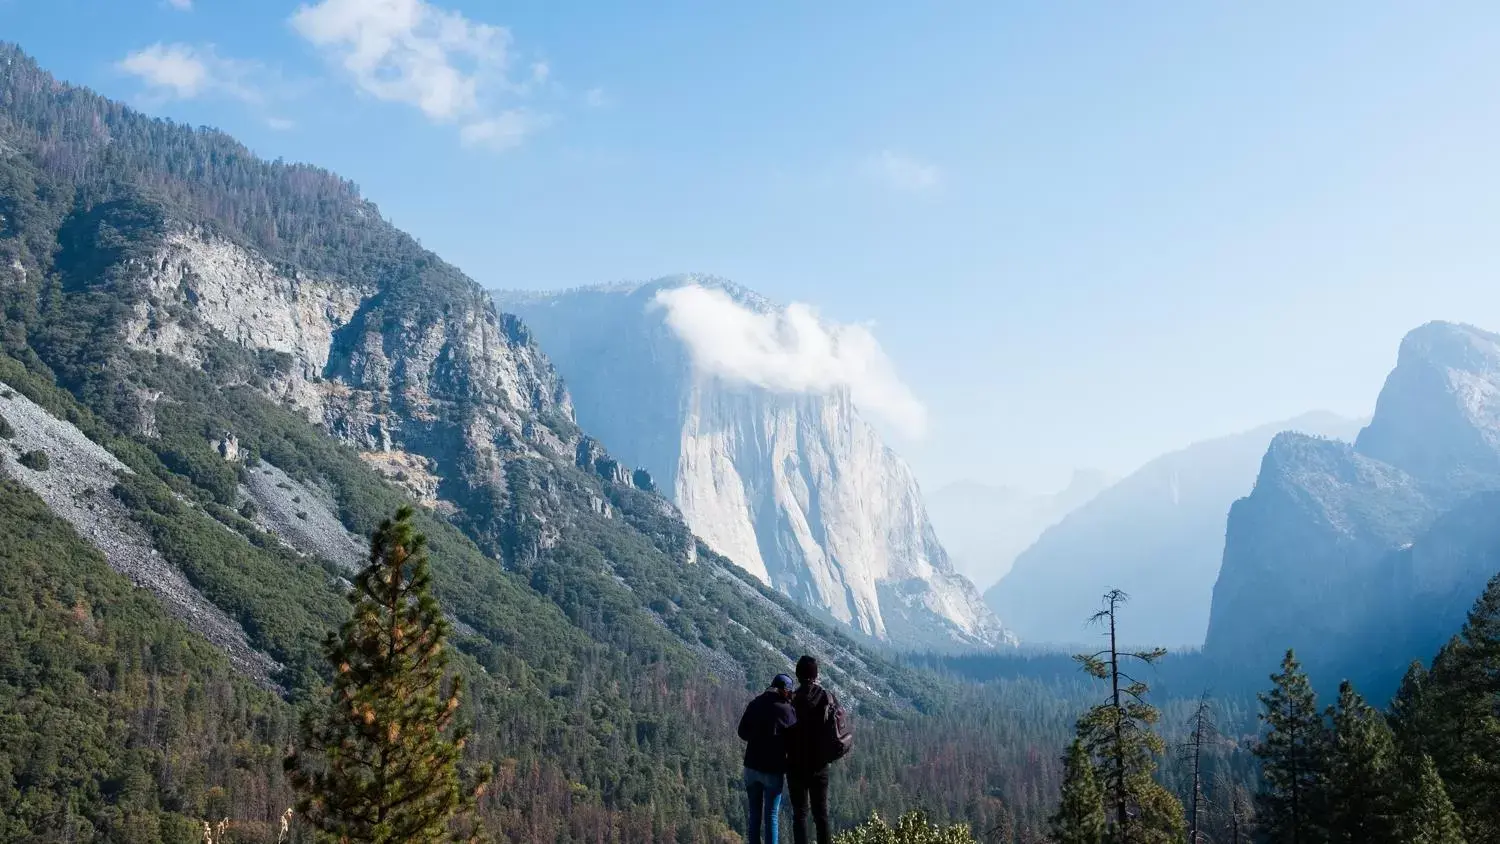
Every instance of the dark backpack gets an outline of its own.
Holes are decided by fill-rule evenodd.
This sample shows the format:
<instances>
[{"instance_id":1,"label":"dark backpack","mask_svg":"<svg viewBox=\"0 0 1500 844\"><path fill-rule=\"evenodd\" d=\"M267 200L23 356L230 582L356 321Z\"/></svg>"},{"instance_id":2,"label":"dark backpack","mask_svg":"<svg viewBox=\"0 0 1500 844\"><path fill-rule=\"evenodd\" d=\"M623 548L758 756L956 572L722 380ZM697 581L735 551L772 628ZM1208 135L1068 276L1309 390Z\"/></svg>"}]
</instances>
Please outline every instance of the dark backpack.
<instances>
[{"instance_id":1,"label":"dark backpack","mask_svg":"<svg viewBox=\"0 0 1500 844\"><path fill-rule=\"evenodd\" d=\"M828 699L824 729L825 759L829 762L836 761L846 756L853 747L853 734L852 725L846 712L832 692L827 692Z\"/></svg>"}]
</instances>

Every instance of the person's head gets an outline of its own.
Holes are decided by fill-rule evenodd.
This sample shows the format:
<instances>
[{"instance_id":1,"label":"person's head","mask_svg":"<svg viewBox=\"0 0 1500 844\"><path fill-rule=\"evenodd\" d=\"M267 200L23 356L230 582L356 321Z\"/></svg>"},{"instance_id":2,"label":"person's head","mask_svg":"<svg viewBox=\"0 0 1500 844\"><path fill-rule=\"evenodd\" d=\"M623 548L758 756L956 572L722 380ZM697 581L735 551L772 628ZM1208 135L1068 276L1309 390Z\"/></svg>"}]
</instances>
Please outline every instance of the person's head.
<instances>
[{"instance_id":1,"label":"person's head","mask_svg":"<svg viewBox=\"0 0 1500 844\"><path fill-rule=\"evenodd\" d=\"M784 698L789 698L792 693L794 683L793 678L783 673L779 673L772 679L769 690L775 692Z\"/></svg>"},{"instance_id":2,"label":"person's head","mask_svg":"<svg viewBox=\"0 0 1500 844\"><path fill-rule=\"evenodd\" d=\"M812 655L803 655L797 662L795 671L797 679L804 684L809 684L817 681L819 674L819 666L817 661Z\"/></svg>"}]
</instances>

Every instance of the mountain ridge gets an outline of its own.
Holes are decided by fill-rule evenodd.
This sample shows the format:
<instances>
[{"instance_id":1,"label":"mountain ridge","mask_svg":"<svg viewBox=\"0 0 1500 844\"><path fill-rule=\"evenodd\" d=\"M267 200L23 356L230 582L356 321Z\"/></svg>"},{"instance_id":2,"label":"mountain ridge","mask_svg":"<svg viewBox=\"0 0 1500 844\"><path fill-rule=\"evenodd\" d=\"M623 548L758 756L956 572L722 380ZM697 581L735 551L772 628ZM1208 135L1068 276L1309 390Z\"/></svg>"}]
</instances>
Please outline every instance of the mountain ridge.
<instances>
[{"instance_id":1,"label":"mountain ridge","mask_svg":"<svg viewBox=\"0 0 1500 844\"><path fill-rule=\"evenodd\" d=\"M1321 410L1224 437L1204 440L1155 458L1100 493L1043 532L1036 542L1018 556L1011 572L985 594L1001 618L1010 617L1023 641L1071 644L1087 638L1083 625L1095 606L1097 594L1119 587L1131 595L1139 618L1136 633L1139 643L1195 647L1205 639L1212 593L1222 556L1225 516L1233 502L1251 488L1269 441L1289 426L1352 436L1359 424Z\"/></svg>"},{"instance_id":2,"label":"mountain ridge","mask_svg":"<svg viewBox=\"0 0 1500 844\"><path fill-rule=\"evenodd\" d=\"M1388 673L1399 673L1406 661L1438 646L1496 570L1500 544L1481 527L1481 513L1492 513L1500 483L1500 369L1500 335L1458 323L1431 322L1411 330L1401 341L1396 363L1382 387L1373 417L1351 445L1295 435L1279 435L1266 451L1254 489L1232 506L1205 652L1216 659L1271 661L1275 647L1293 646L1311 664L1340 664L1360 652Z\"/></svg>"}]
</instances>

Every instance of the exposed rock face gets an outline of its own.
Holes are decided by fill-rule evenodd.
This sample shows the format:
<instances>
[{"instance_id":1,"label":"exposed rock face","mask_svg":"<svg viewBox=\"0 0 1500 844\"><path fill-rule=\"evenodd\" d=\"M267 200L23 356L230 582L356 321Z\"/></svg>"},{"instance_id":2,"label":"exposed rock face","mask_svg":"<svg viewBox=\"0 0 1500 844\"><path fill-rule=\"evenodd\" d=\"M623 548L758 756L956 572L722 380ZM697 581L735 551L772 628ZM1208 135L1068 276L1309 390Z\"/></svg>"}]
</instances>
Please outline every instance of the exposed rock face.
<instances>
[{"instance_id":1,"label":"exposed rock face","mask_svg":"<svg viewBox=\"0 0 1500 844\"><path fill-rule=\"evenodd\" d=\"M1397 672L1409 659L1429 656L1431 647L1451 630L1500 564L1500 534L1489 527L1500 513L1493 491L1500 488L1500 337L1468 326L1434 322L1409 332L1379 398L1375 416L1352 446L1288 435L1276 437L1266 455L1254 491L1232 507L1205 651L1219 657L1271 665L1282 649L1293 647L1311 664L1375 663Z\"/></svg>"},{"instance_id":2,"label":"exposed rock face","mask_svg":"<svg viewBox=\"0 0 1500 844\"><path fill-rule=\"evenodd\" d=\"M280 397L321 415L332 390L319 385L329 365L335 332L346 325L374 291L355 289L333 281L307 278L299 274L284 275L268 261L231 242L197 230L176 229L168 232L149 266L140 274L144 295L124 329L126 342L139 349L159 352L199 365L219 335L244 347L287 356L288 364L276 374Z\"/></svg>"},{"instance_id":3,"label":"exposed rock face","mask_svg":"<svg viewBox=\"0 0 1500 844\"><path fill-rule=\"evenodd\" d=\"M1131 597L1129 633L1134 643L1173 647L1201 645L1207 629L1214 584L1224 551L1225 515L1232 503L1251 489L1262 457L1276 432L1286 430L1353 439L1360 423L1324 413L1313 413L1231 436L1204 441L1154 459L1062 518L1019 555L1010 573L986 593L986 599L1024 641L1068 644L1090 641L1095 632L1085 625L1105 590L1121 588Z\"/></svg>"},{"instance_id":4,"label":"exposed rock face","mask_svg":"<svg viewBox=\"0 0 1500 844\"><path fill-rule=\"evenodd\" d=\"M258 355L270 394L300 409L334 435L368 454L368 459L429 504L457 512L471 504L487 509L506 492L506 461L541 454L570 459L577 435L568 394L517 318L499 314L479 288L446 289L427 300L392 302L393 293L350 286L337 279L285 273L247 248L204 232L180 227L169 229L152 259L138 271L141 297L123 331L128 346L165 355L196 365L225 337ZM227 458L239 446L228 438L217 446Z\"/></svg>"},{"instance_id":5,"label":"exposed rock face","mask_svg":"<svg viewBox=\"0 0 1500 844\"><path fill-rule=\"evenodd\" d=\"M1380 394L1374 418L1358 438L1357 447L1361 453L1390 464L1435 487L1456 492L1495 487L1500 474L1500 336L1473 327L1432 322L1410 332L1401 342L1397 363Z\"/></svg>"},{"instance_id":6,"label":"exposed rock face","mask_svg":"<svg viewBox=\"0 0 1500 844\"><path fill-rule=\"evenodd\" d=\"M690 283L710 284L730 293L741 305L762 310L774 307L761 297L719 281L678 278L632 287L597 288L550 296L496 293L499 304L526 319L568 382L583 424L626 461L645 467L669 493L696 534L759 580L872 637L911 647L985 646L1013 642L967 580L956 574L931 527L913 475L856 410L847 392L783 393L702 374L652 304L657 291Z\"/></svg>"}]
</instances>

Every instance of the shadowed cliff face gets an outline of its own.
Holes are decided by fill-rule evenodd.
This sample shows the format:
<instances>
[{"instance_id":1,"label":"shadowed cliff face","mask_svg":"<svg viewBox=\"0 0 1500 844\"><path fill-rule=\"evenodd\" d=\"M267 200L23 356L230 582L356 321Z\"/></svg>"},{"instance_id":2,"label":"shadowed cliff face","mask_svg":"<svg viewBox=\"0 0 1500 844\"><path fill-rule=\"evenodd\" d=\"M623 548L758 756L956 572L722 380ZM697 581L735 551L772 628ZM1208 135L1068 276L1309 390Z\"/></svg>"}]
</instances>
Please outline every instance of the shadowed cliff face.
<instances>
[{"instance_id":1,"label":"shadowed cliff face","mask_svg":"<svg viewBox=\"0 0 1500 844\"><path fill-rule=\"evenodd\" d=\"M967 580L957 575L932 530L913 475L857 411L847 390L782 392L702 374L653 305L657 292L695 282L726 291L750 311L766 312L773 307L756 295L712 279L670 279L639 286L590 289L550 296L496 293L502 307L522 315L565 377L579 408L579 421L629 461L648 467L670 493L696 534L765 583L866 634L901 646L946 648L1003 644L1012 641Z\"/></svg>"},{"instance_id":2,"label":"shadowed cliff face","mask_svg":"<svg viewBox=\"0 0 1500 844\"><path fill-rule=\"evenodd\" d=\"M1265 455L1254 490L1231 508L1221 571L1216 585L1206 650L1212 655L1270 665L1285 648L1294 647L1309 664L1343 664L1355 660L1397 671L1410 659L1425 656L1445 630L1450 632L1500 564L1495 532L1482 527L1500 514L1493 491L1500 485L1500 337L1466 326L1435 322L1411 331L1401 344L1397 365L1382 388L1374 417L1352 445L1292 435L1278 435Z\"/></svg>"}]
</instances>

